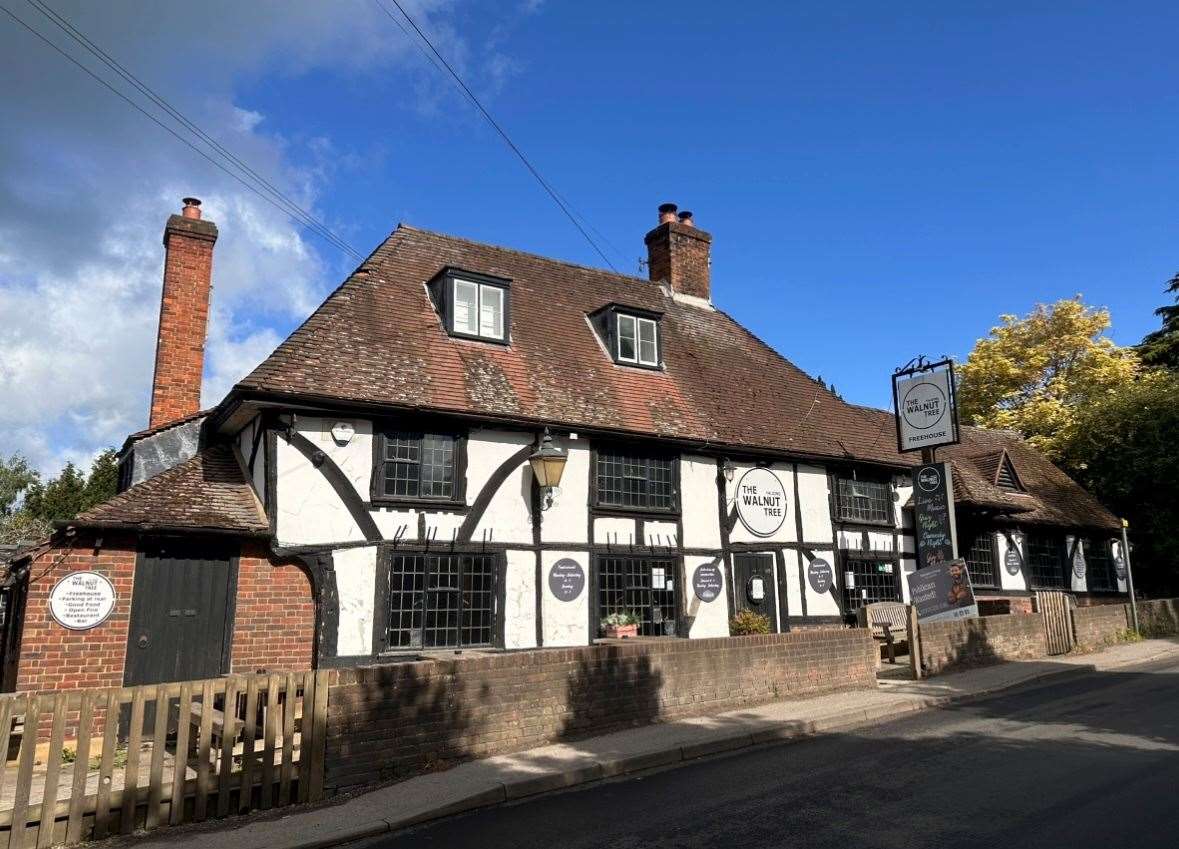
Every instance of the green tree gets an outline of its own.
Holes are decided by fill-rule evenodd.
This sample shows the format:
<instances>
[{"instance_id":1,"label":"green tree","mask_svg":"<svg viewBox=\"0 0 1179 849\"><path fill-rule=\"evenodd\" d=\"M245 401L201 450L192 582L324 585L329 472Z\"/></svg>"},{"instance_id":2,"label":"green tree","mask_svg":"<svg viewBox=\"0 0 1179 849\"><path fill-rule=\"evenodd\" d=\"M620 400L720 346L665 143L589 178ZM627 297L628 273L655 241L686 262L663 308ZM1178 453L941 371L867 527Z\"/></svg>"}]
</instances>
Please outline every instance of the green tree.
<instances>
[{"instance_id":1,"label":"green tree","mask_svg":"<svg viewBox=\"0 0 1179 849\"><path fill-rule=\"evenodd\" d=\"M28 488L39 480L39 476L36 470L32 469L25 458L14 453L7 461L0 457L0 517L9 517L17 510L21 496Z\"/></svg>"},{"instance_id":2,"label":"green tree","mask_svg":"<svg viewBox=\"0 0 1179 849\"><path fill-rule=\"evenodd\" d=\"M959 410L964 421L984 427L1017 430L1050 458L1058 459L1062 445L1076 425L1079 411L1112 396L1132 384L1142 368L1134 349L1120 347L1104 335L1111 322L1108 310L1085 306L1078 297L1038 306L1027 316L1004 315L986 338L980 339L959 371Z\"/></svg>"},{"instance_id":3,"label":"green tree","mask_svg":"<svg viewBox=\"0 0 1179 849\"><path fill-rule=\"evenodd\" d=\"M1149 366L1165 368L1174 371L1179 371L1179 273L1169 281L1166 291L1175 295L1176 303L1158 308L1154 313L1162 318L1162 327L1146 336L1139 345L1137 349L1143 363Z\"/></svg>"},{"instance_id":4,"label":"green tree","mask_svg":"<svg viewBox=\"0 0 1179 849\"><path fill-rule=\"evenodd\" d=\"M117 458L117 454L114 449L108 448L99 454L92 465L83 493L83 509L88 509L107 500L115 495L117 491L119 472Z\"/></svg>"},{"instance_id":5,"label":"green tree","mask_svg":"<svg viewBox=\"0 0 1179 849\"><path fill-rule=\"evenodd\" d=\"M116 493L118 477L117 455L113 449L107 449L100 453L95 460L88 475L84 475L72 462L68 462L59 474L45 483L36 481L29 486L24 499L23 510L33 517L49 522L72 519L82 512L112 497Z\"/></svg>"},{"instance_id":6,"label":"green tree","mask_svg":"<svg viewBox=\"0 0 1179 849\"><path fill-rule=\"evenodd\" d=\"M1147 372L1139 380L1081 410L1067 440L1060 443L1061 462L1065 469L1104 503L1130 522L1136 585L1152 596L1179 593L1179 372Z\"/></svg>"}]
</instances>

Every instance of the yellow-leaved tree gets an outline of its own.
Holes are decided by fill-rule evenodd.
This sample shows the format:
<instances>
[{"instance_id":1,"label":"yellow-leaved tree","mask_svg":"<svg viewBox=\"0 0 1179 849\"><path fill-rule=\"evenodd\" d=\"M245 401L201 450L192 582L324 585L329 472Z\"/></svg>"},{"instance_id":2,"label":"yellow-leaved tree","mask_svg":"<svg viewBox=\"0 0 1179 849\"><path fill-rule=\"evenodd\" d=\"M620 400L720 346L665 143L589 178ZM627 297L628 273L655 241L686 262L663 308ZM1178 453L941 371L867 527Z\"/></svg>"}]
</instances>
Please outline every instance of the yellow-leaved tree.
<instances>
[{"instance_id":1,"label":"yellow-leaved tree","mask_svg":"<svg viewBox=\"0 0 1179 849\"><path fill-rule=\"evenodd\" d=\"M987 337L979 340L958 373L960 414L963 422L990 428L1016 429L1053 460L1060 458L1060 448L1068 443L1080 413L1087 405L1106 399L1132 383L1142 367L1134 349L1120 346L1104 335L1111 323L1108 310L1086 306L1079 297L1048 305L1040 304L1027 316L1003 315Z\"/></svg>"}]
</instances>

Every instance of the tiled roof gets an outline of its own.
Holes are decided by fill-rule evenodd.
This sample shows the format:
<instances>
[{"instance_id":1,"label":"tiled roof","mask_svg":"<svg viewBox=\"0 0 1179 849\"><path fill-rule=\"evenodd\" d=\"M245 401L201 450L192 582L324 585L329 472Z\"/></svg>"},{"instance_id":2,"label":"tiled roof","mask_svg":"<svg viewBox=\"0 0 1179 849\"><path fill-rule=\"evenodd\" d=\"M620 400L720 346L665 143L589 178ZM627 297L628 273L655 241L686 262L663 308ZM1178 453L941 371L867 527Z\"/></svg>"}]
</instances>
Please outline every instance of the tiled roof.
<instances>
[{"instance_id":1,"label":"tiled roof","mask_svg":"<svg viewBox=\"0 0 1179 849\"><path fill-rule=\"evenodd\" d=\"M269 532L268 522L238 460L230 446L222 444L208 447L190 459L130 488L65 523L82 527L95 526L139 527L143 529L172 529L229 531L247 534L265 534Z\"/></svg>"},{"instance_id":2,"label":"tiled roof","mask_svg":"<svg viewBox=\"0 0 1179 849\"><path fill-rule=\"evenodd\" d=\"M744 447L805 456L848 457L895 463L889 435L865 425L862 416L719 310L674 300L666 288L652 282L402 226L317 311L240 384L240 388L410 407L679 439L725 447ZM510 346L449 338L424 285L447 265L511 280ZM611 302L660 312L665 371L616 366L591 328L586 316Z\"/></svg>"}]
</instances>

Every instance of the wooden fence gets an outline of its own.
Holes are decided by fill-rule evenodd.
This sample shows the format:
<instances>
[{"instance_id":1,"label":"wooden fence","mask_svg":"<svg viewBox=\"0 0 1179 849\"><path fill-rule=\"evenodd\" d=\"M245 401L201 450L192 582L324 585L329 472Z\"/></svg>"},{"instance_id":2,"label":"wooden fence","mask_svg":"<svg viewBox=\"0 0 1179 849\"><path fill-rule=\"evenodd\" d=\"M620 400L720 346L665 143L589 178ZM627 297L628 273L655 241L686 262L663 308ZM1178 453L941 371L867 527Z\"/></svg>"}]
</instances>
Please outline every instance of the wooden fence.
<instances>
[{"instance_id":1,"label":"wooden fence","mask_svg":"<svg viewBox=\"0 0 1179 849\"><path fill-rule=\"evenodd\" d=\"M1044 621L1047 650L1049 656L1069 653L1075 646L1075 631L1072 616L1073 601L1067 593L1059 591L1036 591L1036 607Z\"/></svg>"},{"instance_id":2,"label":"wooden fence","mask_svg":"<svg viewBox=\"0 0 1179 849\"><path fill-rule=\"evenodd\" d=\"M322 799L329 676L327 671L252 675L134 687L0 696L0 752L6 757L0 776L0 849L23 849L97 838Z\"/></svg>"}]
</instances>

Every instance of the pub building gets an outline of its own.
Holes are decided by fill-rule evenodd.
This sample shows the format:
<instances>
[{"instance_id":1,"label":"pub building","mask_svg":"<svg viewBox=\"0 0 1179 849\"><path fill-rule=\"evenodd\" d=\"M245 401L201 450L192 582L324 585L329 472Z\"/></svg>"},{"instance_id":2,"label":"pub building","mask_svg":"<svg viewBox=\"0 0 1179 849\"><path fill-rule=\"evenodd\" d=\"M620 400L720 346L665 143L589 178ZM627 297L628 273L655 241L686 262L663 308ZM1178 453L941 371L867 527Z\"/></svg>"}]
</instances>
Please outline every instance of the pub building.
<instances>
[{"instance_id":1,"label":"pub building","mask_svg":"<svg viewBox=\"0 0 1179 849\"><path fill-rule=\"evenodd\" d=\"M766 615L772 631L845 625L866 603L904 598L914 562L911 455L897 453L891 413L847 404L731 318L713 303L710 235L668 203L647 236L647 280L400 225L279 347L211 409L198 410L216 228L190 197L166 226L164 283L149 429L129 436L121 452L121 493L59 528L51 540L9 558L8 689L69 687L74 663L91 686L197 678L258 669L354 665L441 651L497 651L585 645L604 637L606 620L636 621L639 638L727 637L733 615L747 609ZM1029 607L1033 589L1071 589L1082 604L1121 599L1123 593L1115 517L1015 433L962 428L961 444L938 449L952 464L960 546L985 614ZM57 621L54 591L76 572L98 572L109 580L111 610L101 623Z\"/></svg>"}]
</instances>

